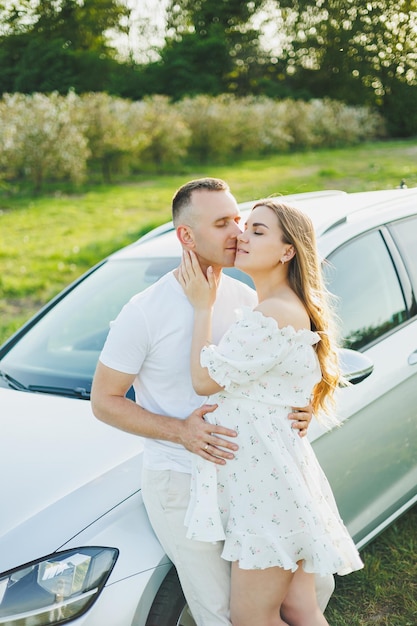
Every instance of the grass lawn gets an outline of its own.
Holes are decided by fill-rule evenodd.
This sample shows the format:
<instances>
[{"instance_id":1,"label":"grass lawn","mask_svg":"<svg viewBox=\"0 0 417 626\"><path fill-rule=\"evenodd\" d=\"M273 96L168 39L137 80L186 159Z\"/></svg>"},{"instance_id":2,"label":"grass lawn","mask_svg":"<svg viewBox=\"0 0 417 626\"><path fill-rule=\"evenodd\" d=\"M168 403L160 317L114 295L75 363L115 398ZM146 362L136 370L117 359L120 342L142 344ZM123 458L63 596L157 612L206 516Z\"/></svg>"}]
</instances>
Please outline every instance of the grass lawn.
<instances>
[{"instance_id":1,"label":"grass lawn","mask_svg":"<svg viewBox=\"0 0 417 626\"><path fill-rule=\"evenodd\" d=\"M228 181L238 201L252 200L274 194L283 194L325 189L356 191L397 187L404 178L410 187L417 185L417 140L362 144L353 148L280 155L257 161L247 161L227 166L207 166L196 169L188 167L178 176L138 176L128 183L109 186L86 187L73 194L49 193L36 197L0 193L0 343L4 340L46 301L97 261L123 245L129 243L154 226L170 219L170 203L174 191L188 179L203 176L218 176Z\"/></svg>"},{"instance_id":2,"label":"grass lawn","mask_svg":"<svg viewBox=\"0 0 417 626\"><path fill-rule=\"evenodd\" d=\"M365 565L364 569L344 577L336 577L336 588L325 614L330 626L417 626L417 504L415 506L362 551L361 556Z\"/></svg>"},{"instance_id":3,"label":"grass lawn","mask_svg":"<svg viewBox=\"0 0 417 626\"><path fill-rule=\"evenodd\" d=\"M0 193L0 344L45 302L92 265L122 245L129 243L154 226L170 219L170 203L174 191L188 179L203 176L216 176L226 179L239 202L272 195L327 189L354 191L394 188L404 179L410 188L417 185L417 140L366 143L353 148L282 155L256 161L246 161L238 164L187 168L178 176L138 176L128 183L109 186L86 187L72 194L46 192L38 197ZM325 614L331 626L417 626L417 510L416 506L362 552L366 569L346 577L337 578L336 591Z\"/></svg>"}]
</instances>

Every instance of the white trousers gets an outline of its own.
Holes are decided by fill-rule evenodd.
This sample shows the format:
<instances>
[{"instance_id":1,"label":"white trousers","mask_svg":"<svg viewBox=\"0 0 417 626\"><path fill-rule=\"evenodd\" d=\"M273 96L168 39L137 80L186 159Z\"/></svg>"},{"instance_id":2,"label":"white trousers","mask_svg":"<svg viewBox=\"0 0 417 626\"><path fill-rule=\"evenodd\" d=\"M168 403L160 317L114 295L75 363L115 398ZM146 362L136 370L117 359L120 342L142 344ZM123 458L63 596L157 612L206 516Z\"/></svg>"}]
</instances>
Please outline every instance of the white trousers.
<instances>
[{"instance_id":1,"label":"white trousers","mask_svg":"<svg viewBox=\"0 0 417 626\"><path fill-rule=\"evenodd\" d=\"M230 563L220 557L224 542L202 542L186 538L186 528L184 524L184 518L188 506L190 490L190 474L166 470L156 471L142 468L142 493L145 506L154 531L166 553L176 567L183 591L197 626L231 626L229 605L230 601ZM316 590L319 606L323 612L334 590L334 579L332 575L325 577L316 577Z\"/></svg>"}]
</instances>

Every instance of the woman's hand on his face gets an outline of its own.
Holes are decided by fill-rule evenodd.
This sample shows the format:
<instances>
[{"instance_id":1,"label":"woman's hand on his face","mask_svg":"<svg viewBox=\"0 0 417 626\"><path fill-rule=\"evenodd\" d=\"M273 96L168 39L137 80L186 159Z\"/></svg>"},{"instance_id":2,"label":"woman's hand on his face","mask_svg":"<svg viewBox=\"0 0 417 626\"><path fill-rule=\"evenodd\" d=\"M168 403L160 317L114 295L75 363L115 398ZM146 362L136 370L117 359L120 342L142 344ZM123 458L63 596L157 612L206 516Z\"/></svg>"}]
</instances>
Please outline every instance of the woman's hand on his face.
<instances>
[{"instance_id":1,"label":"woman's hand on his face","mask_svg":"<svg viewBox=\"0 0 417 626\"><path fill-rule=\"evenodd\" d=\"M202 271L196 255L191 251L184 251L181 264L178 273L178 279L191 304L195 308L207 309L213 306L216 298L217 282L213 271L210 266L207 270L207 277Z\"/></svg>"}]
</instances>

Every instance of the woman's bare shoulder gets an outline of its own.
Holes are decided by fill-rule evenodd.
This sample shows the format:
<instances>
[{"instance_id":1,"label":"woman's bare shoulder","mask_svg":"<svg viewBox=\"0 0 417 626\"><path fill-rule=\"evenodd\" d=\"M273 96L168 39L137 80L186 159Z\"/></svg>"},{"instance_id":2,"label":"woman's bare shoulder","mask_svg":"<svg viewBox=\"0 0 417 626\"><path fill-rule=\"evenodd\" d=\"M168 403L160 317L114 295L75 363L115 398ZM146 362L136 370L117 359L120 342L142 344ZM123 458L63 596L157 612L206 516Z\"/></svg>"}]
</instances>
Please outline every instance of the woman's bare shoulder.
<instances>
[{"instance_id":1,"label":"woman's bare shoulder","mask_svg":"<svg viewBox=\"0 0 417 626\"><path fill-rule=\"evenodd\" d=\"M274 318L278 324L279 328L283 328L287 326L292 326L295 330L310 329L310 320L307 312L303 304L297 296L289 297L284 294L266 299L259 303L256 309L261 312L264 316Z\"/></svg>"}]
</instances>

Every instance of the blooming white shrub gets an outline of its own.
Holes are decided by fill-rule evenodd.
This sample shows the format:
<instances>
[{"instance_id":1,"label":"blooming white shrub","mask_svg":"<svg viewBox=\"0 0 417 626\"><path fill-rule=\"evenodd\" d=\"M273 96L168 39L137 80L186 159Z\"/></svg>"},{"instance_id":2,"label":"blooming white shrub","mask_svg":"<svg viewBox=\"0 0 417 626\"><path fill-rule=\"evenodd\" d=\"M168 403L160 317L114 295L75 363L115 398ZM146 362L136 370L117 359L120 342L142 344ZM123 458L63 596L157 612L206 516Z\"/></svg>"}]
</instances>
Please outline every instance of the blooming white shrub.
<instances>
[{"instance_id":1,"label":"blooming white shrub","mask_svg":"<svg viewBox=\"0 0 417 626\"><path fill-rule=\"evenodd\" d=\"M85 178L88 153L87 141L83 132L82 123L77 114L77 96L70 92L65 98L56 93L48 95L37 93L31 95L15 94L5 94L0 104L1 133L0 156L0 166L5 177L24 177L33 183L35 190L40 190L44 179L63 180L67 179L79 184Z\"/></svg>"},{"instance_id":2,"label":"blooming white shrub","mask_svg":"<svg viewBox=\"0 0 417 626\"><path fill-rule=\"evenodd\" d=\"M129 100L116 97L103 93L90 93L80 96L80 111L85 123L85 135L87 139L90 153L90 162L98 164L102 171L104 180L109 181L113 175L121 172L129 173L132 164L139 153L149 145L151 139L142 126L140 113L141 109L141 103L133 103Z\"/></svg>"},{"instance_id":3,"label":"blooming white shrub","mask_svg":"<svg viewBox=\"0 0 417 626\"><path fill-rule=\"evenodd\" d=\"M30 179L38 190L44 180L68 180L78 183L99 166L106 181L114 174L129 174L135 171L168 171L191 159L198 163L225 161L239 157L255 157L297 149L348 145L384 136L384 124L378 113L363 107L352 107L329 99L309 101L277 100L264 97L238 98L229 94L213 97L201 95L173 103L165 96L157 95L135 102L101 93L89 93L81 96L71 93L64 97L56 93L25 95L16 93L4 95L0 102L0 179Z\"/></svg>"},{"instance_id":4,"label":"blooming white shrub","mask_svg":"<svg viewBox=\"0 0 417 626\"><path fill-rule=\"evenodd\" d=\"M235 118L238 122L236 133L239 137L240 144L238 153L252 155L259 155L277 153L286 151L291 142L291 138L285 125L284 121L279 114L279 109L277 101L264 97L260 97L254 98L249 98L236 99L235 105L236 113Z\"/></svg>"},{"instance_id":5,"label":"blooming white shrub","mask_svg":"<svg viewBox=\"0 0 417 626\"><path fill-rule=\"evenodd\" d=\"M318 146L332 147L355 144L365 140L384 136L384 129L381 117L376 113L364 107L356 107L345 105L344 103L327 99L319 100L312 100L308 105L308 122L314 137L313 145Z\"/></svg>"},{"instance_id":6,"label":"blooming white shrub","mask_svg":"<svg viewBox=\"0 0 417 626\"><path fill-rule=\"evenodd\" d=\"M18 142L16 121L12 114L13 109L9 105L9 97L7 94L0 102L0 180L13 178L17 176L17 170L15 158Z\"/></svg>"},{"instance_id":7,"label":"blooming white shrub","mask_svg":"<svg viewBox=\"0 0 417 626\"><path fill-rule=\"evenodd\" d=\"M142 102L136 103L135 113L136 118L147 138L147 144L138 154L136 162L137 167L141 169L155 169L159 171L177 166L187 157L191 131L186 121L180 113L175 105L171 104L168 97L160 95L146 97Z\"/></svg>"},{"instance_id":8,"label":"blooming white shrub","mask_svg":"<svg viewBox=\"0 0 417 626\"><path fill-rule=\"evenodd\" d=\"M181 100L175 105L191 132L191 139L189 149L190 156L199 162L203 163L225 159L233 154L236 140L234 131L236 110L233 96L225 95L214 97L203 95L199 95L194 97Z\"/></svg>"}]
</instances>

